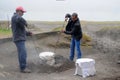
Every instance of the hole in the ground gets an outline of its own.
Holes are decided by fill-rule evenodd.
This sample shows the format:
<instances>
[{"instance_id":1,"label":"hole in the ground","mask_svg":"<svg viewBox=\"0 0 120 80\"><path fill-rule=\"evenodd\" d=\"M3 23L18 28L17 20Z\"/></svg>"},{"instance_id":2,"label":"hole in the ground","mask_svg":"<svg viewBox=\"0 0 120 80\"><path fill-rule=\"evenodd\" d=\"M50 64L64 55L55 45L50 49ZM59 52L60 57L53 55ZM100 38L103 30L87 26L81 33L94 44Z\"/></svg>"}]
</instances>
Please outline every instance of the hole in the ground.
<instances>
[{"instance_id":1,"label":"hole in the ground","mask_svg":"<svg viewBox=\"0 0 120 80\"><path fill-rule=\"evenodd\" d=\"M71 69L75 67L75 63L64 57L60 55L55 55L54 60L55 60L55 64L51 66L52 65L44 64L39 64L39 61L38 64L30 63L29 62L30 67L33 71L37 71L39 73L48 73L61 72Z\"/></svg>"}]
</instances>

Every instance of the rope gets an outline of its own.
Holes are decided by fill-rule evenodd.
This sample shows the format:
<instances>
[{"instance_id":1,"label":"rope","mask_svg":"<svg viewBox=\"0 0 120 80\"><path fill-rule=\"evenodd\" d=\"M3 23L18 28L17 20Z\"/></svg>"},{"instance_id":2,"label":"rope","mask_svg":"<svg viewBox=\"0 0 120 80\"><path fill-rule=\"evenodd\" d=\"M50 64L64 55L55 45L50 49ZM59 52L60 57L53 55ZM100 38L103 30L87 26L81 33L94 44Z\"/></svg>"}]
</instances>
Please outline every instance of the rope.
<instances>
[{"instance_id":1,"label":"rope","mask_svg":"<svg viewBox=\"0 0 120 80\"><path fill-rule=\"evenodd\" d=\"M54 53L56 52L57 48L57 44L59 43L61 35L62 32L59 32L57 40L55 44ZM31 39L34 46L35 52L38 53L38 51L36 47L35 38L36 37L31 36ZM64 29L65 25L65 20L62 26L61 31ZM27 30L30 31L30 30L27 26Z\"/></svg>"},{"instance_id":2,"label":"rope","mask_svg":"<svg viewBox=\"0 0 120 80\"><path fill-rule=\"evenodd\" d=\"M57 44L59 43L61 35L62 32L59 32L57 40L55 45L54 52L55 53L57 49ZM65 25L65 20L62 26L61 31L64 29Z\"/></svg>"},{"instance_id":3,"label":"rope","mask_svg":"<svg viewBox=\"0 0 120 80\"><path fill-rule=\"evenodd\" d=\"M35 53L35 54L32 55L32 58L30 58L35 65L37 65L38 64L40 60L38 60L39 56L37 55L39 55L39 51L36 45L36 37L37 36L34 35L30 36L30 40L31 38L30 43L32 43L32 47ZM29 30L31 29L27 28L28 31L31 31Z\"/></svg>"},{"instance_id":4,"label":"rope","mask_svg":"<svg viewBox=\"0 0 120 80\"><path fill-rule=\"evenodd\" d=\"M36 39L34 35L32 35L31 37L30 35L31 41L33 44L34 49L37 54L38 54L38 51L36 47L36 42L35 41ZM30 30L27 26L27 29L30 33Z\"/></svg>"}]
</instances>

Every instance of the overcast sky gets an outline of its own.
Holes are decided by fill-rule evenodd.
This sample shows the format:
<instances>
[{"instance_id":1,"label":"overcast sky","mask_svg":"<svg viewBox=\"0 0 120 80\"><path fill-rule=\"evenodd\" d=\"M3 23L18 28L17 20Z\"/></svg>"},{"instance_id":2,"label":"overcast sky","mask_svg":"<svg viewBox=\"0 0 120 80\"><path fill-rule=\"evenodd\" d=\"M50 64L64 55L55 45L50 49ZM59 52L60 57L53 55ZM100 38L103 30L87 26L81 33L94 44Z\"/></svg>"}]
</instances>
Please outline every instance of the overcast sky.
<instances>
[{"instance_id":1,"label":"overcast sky","mask_svg":"<svg viewBox=\"0 0 120 80\"><path fill-rule=\"evenodd\" d=\"M25 12L24 18L28 20L32 20L49 21L62 21L64 19L64 15L67 13L71 13L76 12L78 13L81 20L98 21L120 21L120 0L64 0L60 1L52 0L0 0L0 20L7 19L7 15L10 18L15 11L15 8L18 6L23 6L27 12L26 14Z\"/></svg>"}]
</instances>

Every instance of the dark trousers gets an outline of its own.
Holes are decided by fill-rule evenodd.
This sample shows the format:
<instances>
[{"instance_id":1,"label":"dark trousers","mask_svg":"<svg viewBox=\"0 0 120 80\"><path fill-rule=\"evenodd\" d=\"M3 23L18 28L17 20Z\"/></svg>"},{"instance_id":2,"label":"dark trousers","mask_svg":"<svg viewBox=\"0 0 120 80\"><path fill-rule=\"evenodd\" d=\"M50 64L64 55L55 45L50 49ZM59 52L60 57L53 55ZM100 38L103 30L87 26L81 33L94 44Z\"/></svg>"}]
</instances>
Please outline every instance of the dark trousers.
<instances>
[{"instance_id":1,"label":"dark trousers","mask_svg":"<svg viewBox=\"0 0 120 80\"><path fill-rule=\"evenodd\" d=\"M73 61L75 53L75 49L76 47L77 55L77 59L80 58L81 58L81 54L80 43L80 39L79 41L74 38L72 38L71 41L70 54L70 60Z\"/></svg>"},{"instance_id":2,"label":"dark trousers","mask_svg":"<svg viewBox=\"0 0 120 80\"><path fill-rule=\"evenodd\" d=\"M18 58L19 62L20 70L24 70L26 67L26 61L27 55L25 45L25 41L16 41L15 44L17 48L18 54Z\"/></svg>"}]
</instances>

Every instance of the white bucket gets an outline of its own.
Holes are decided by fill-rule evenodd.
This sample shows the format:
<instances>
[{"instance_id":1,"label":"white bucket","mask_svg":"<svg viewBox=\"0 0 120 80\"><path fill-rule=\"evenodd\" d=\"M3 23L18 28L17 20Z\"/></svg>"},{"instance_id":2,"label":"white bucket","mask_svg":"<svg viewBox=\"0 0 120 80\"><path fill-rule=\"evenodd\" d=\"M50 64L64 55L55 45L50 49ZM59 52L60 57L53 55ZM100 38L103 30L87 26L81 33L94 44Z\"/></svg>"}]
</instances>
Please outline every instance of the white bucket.
<instances>
[{"instance_id":1,"label":"white bucket","mask_svg":"<svg viewBox=\"0 0 120 80\"><path fill-rule=\"evenodd\" d=\"M44 64L50 65L51 66L55 64L55 58L54 60L55 54L56 53L50 52L41 52L39 55L40 59L44 62Z\"/></svg>"},{"instance_id":2,"label":"white bucket","mask_svg":"<svg viewBox=\"0 0 120 80\"><path fill-rule=\"evenodd\" d=\"M96 72L95 67L95 60L94 59L84 58L80 58L82 59L77 59L76 62L76 68L75 75L80 75L85 78L86 77L95 75Z\"/></svg>"}]
</instances>

